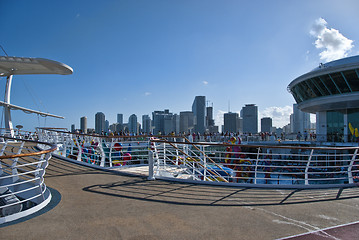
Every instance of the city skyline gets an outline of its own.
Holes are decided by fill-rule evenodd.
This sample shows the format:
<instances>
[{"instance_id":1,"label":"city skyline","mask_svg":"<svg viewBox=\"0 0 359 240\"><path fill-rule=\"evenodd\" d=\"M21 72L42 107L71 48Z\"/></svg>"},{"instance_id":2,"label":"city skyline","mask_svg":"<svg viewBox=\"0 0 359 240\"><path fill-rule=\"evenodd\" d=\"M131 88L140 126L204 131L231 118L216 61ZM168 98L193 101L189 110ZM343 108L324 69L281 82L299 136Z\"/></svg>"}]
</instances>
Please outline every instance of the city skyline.
<instances>
[{"instance_id":1,"label":"city skyline","mask_svg":"<svg viewBox=\"0 0 359 240\"><path fill-rule=\"evenodd\" d=\"M38 76L14 76L12 91L12 104L64 116L65 120L41 118L35 115L27 115L20 111L13 111L13 125L21 124L31 132L36 126L67 127L78 122L83 115L88 117L87 126L94 126L94 115L98 112L104 112L110 122L116 122L116 113L121 112L126 120L131 114L150 115L152 110L170 109L174 114L189 110L194 96L204 96L213 103L213 117L217 126L223 124L223 114L227 112L230 104L230 111L238 113L245 104L256 104L258 108L258 118L273 117L273 126L281 127L288 123L294 100L286 88L292 80L325 62L343 57L359 54L356 44L359 34L353 22L359 21L357 12L359 2L350 0L338 1L305 1L295 2L281 1L271 2L258 0L249 2L229 1L222 3L215 1L110 1L81 1L71 2L71 8L66 7L70 2L64 1L60 4L42 0L36 2L3 0L0 4L0 22L4 35L0 43L9 56L41 57L65 63L74 69L74 74L69 76L44 75ZM2 50L0 55L6 55Z\"/></svg>"},{"instance_id":2,"label":"city skyline","mask_svg":"<svg viewBox=\"0 0 359 240\"><path fill-rule=\"evenodd\" d=\"M214 124L213 114L213 106L208 106L209 102L205 100L206 96L195 96L192 106L192 110L205 109L205 112L196 113L192 111L183 111L179 113L173 113L168 109L160 110L156 110L152 112L152 118L148 115L142 115L142 125L140 121L141 117L132 113L127 122L123 122L123 114L118 113L116 122L110 122L106 119L106 115L102 112L97 112L95 116L95 128L89 127L85 130L82 126L87 125L87 116L80 117L80 128L76 128L76 124L71 124L71 131L79 130L83 133L86 131L102 134L111 132L114 133L130 133L135 134L144 133L159 134L182 133L190 133L197 132L201 134L206 133L243 133L256 134L261 132L281 134L282 132L287 133L310 132L315 131L315 122L311 122L310 114L303 112L299 109L297 104L293 104L292 108L293 110L288 123L282 127L272 126L273 119L269 117L258 118L258 107L254 104L245 104L239 113L228 112L223 114L224 120L223 125L218 126ZM198 124L196 119L196 115L206 120L200 124L198 129Z\"/></svg>"}]
</instances>

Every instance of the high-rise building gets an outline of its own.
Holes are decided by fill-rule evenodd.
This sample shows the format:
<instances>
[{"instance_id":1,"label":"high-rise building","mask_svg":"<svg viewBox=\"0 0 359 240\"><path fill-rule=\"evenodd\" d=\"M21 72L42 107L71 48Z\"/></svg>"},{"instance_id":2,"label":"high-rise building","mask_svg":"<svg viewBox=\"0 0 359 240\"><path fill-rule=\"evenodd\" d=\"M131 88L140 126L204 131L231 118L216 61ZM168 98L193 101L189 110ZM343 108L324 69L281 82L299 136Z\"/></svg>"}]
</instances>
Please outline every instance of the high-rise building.
<instances>
[{"instance_id":1,"label":"high-rise building","mask_svg":"<svg viewBox=\"0 0 359 240\"><path fill-rule=\"evenodd\" d=\"M194 131L203 134L206 130L206 100L205 96L196 96L194 101L192 105L192 111L194 115Z\"/></svg>"},{"instance_id":2,"label":"high-rise building","mask_svg":"<svg viewBox=\"0 0 359 240\"><path fill-rule=\"evenodd\" d=\"M193 112L189 111L182 111L184 112L180 112L180 126L179 130L180 132L191 133L194 127L194 117Z\"/></svg>"},{"instance_id":3,"label":"high-rise building","mask_svg":"<svg viewBox=\"0 0 359 240\"><path fill-rule=\"evenodd\" d=\"M173 131L176 133L179 133L180 131L180 116L178 114L174 114L173 117L173 123L174 127Z\"/></svg>"},{"instance_id":4,"label":"high-rise building","mask_svg":"<svg viewBox=\"0 0 359 240\"><path fill-rule=\"evenodd\" d=\"M258 107L253 104L246 104L245 107L243 107L241 112L243 120L243 132L246 133L250 133L254 134L258 133Z\"/></svg>"},{"instance_id":5,"label":"high-rise building","mask_svg":"<svg viewBox=\"0 0 359 240\"><path fill-rule=\"evenodd\" d=\"M105 114L101 112L97 112L95 116L95 132L98 134L102 134L105 130Z\"/></svg>"},{"instance_id":6,"label":"high-rise building","mask_svg":"<svg viewBox=\"0 0 359 240\"><path fill-rule=\"evenodd\" d=\"M268 117L265 117L261 119L261 132L269 132L267 133L271 132L272 124L272 118Z\"/></svg>"},{"instance_id":7,"label":"high-rise building","mask_svg":"<svg viewBox=\"0 0 359 240\"><path fill-rule=\"evenodd\" d=\"M128 122L129 132L134 134L138 134L139 133L138 130L137 116L134 114L132 114L129 118Z\"/></svg>"},{"instance_id":8,"label":"high-rise building","mask_svg":"<svg viewBox=\"0 0 359 240\"><path fill-rule=\"evenodd\" d=\"M122 125L123 125L123 114L117 114L117 123L118 123Z\"/></svg>"},{"instance_id":9,"label":"high-rise building","mask_svg":"<svg viewBox=\"0 0 359 240\"><path fill-rule=\"evenodd\" d=\"M168 111L170 110L166 109L163 111L154 111L152 114L152 121L153 133L155 134L159 134L159 133L163 134L167 134L173 132L171 131L175 131L173 125L173 114ZM166 122L165 120L166 118Z\"/></svg>"},{"instance_id":10,"label":"high-rise building","mask_svg":"<svg viewBox=\"0 0 359 240\"><path fill-rule=\"evenodd\" d=\"M149 115L143 115L142 118L142 132L147 133L147 134L151 133L151 117L150 119Z\"/></svg>"},{"instance_id":11,"label":"high-rise building","mask_svg":"<svg viewBox=\"0 0 359 240\"><path fill-rule=\"evenodd\" d=\"M72 124L71 127L71 132L75 132L76 128L75 130L75 124Z\"/></svg>"},{"instance_id":12,"label":"high-rise building","mask_svg":"<svg viewBox=\"0 0 359 240\"><path fill-rule=\"evenodd\" d=\"M108 120L105 120L105 127L104 132L107 133L109 132L109 125L110 125Z\"/></svg>"},{"instance_id":13,"label":"high-rise building","mask_svg":"<svg viewBox=\"0 0 359 240\"><path fill-rule=\"evenodd\" d=\"M87 131L87 117L85 116L83 117L81 117L80 120L80 128L83 134L84 132L86 135Z\"/></svg>"},{"instance_id":14,"label":"high-rise building","mask_svg":"<svg viewBox=\"0 0 359 240\"><path fill-rule=\"evenodd\" d=\"M292 130L291 128L292 133L297 133L299 132L303 134L305 130L306 131L309 132L310 130L310 113L304 112L299 109L297 104L293 104L293 114L292 114L290 119L291 121L290 125L291 123Z\"/></svg>"},{"instance_id":15,"label":"high-rise building","mask_svg":"<svg viewBox=\"0 0 359 240\"><path fill-rule=\"evenodd\" d=\"M216 125L215 124L213 117L213 107L206 107L206 124L208 127Z\"/></svg>"},{"instance_id":16,"label":"high-rise building","mask_svg":"<svg viewBox=\"0 0 359 240\"><path fill-rule=\"evenodd\" d=\"M226 132L230 132L234 133L239 131L239 117L238 113L234 113L230 112L224 114L224 126L223 131Z\"/></svg>"}]
</instances>

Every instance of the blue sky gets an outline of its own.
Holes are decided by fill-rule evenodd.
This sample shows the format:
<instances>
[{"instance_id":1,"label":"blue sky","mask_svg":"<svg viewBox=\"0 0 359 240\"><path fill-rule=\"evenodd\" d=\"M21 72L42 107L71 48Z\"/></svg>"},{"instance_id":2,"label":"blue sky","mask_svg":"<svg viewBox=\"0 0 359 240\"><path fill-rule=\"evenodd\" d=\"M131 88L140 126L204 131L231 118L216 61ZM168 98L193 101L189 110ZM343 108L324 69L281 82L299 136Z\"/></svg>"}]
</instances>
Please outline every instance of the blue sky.
<instances>
[{"instance_id":1,"label":"blue sky","mask_svg":"<svg viewBox=\"0 0 359 240\"><path fill-rule=\"evenodd\" d=\"M13 125L22 124L28 131L37 126L53 126L70 128L71 123L79 127L80 117L87 116L89 127L94 127L95 112L103 111L110 123L116 122L116 113L123 113L125 122L131 114L137 114L139 122L143 114L150 114L155 110L169 109L173 113L189 110L196 95L205 95L213 105L216 123L220 124L223 113L228 111L229 101L231 112L238 112L246 104L254 103L258 106L260 117L272 116L275 127L280 127L289 122L289 116L294 99L287 91L288 84L295 78L311 70L332 57L359 55L357 44L359 33L357 29L359 1L351 0L332 1L328 0L274 1L238 1L192 0L168 1L163 0L93 1L0 0L0 42L9 56L39 57L60 61L72 67L75 72L70 76L45 75L41 76L14 76L11 103L64 116L65 120L43 118L13 110ZM1 78L2 90L6 78ZM0 98L5 94L1 89Z\"/></svg>"}]
</instances>

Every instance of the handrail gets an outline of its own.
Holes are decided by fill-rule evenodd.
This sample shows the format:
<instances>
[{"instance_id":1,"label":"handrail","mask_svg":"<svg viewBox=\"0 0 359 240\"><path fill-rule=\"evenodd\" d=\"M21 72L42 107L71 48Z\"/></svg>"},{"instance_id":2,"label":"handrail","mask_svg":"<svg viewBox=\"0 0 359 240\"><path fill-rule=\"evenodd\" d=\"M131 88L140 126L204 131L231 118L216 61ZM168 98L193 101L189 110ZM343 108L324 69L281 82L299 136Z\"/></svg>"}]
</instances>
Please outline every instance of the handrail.
<instances>
[{"instance_id":1,"label":"handrail","mask_svg":"<svg viewBox=\"0 0 359 240\"><path fill-rule=\"evenodd\" d=\"M160 136L156 137L149 135L123 136L104 136L74 133L57 130L38 129L39 138L57 144L58 148L57 154L61 157L75 160L80 152L81 158L76 160L84 164L122 171L132 168L131 172L137 171L136 166L140 167L157 164L157 168L150 177L163 178L170 177L176 179L191 179L195 181L220 182L232 184L261 185L286 185L292 187L313 187L313 185L334 186L346 186L357 184L350 181L350 174L355 177L359 175L359 161L354 153L359 151L359 146L336 147L332 146L311 146L306 143L301 146L294 142L294 146L281 142L269 144L239 144L207 142L191 142L184 136ZM103 155L105 165L100 165L99 159ZM127 152L132 154L132 159L126 157ZM153 144L161 148L151 148ZM116 150L119 145L122 150ZM158 154L152 156L151 152ZM154 162L150 160L153 156ZM112 165L115 161L117 165ZM102 150L105 154L101 155Z\"/></svg>"},{"instance_id":2,"label":"handrail","mask_svg":"<svg viewBox=\"0 0 359 240\"><path fill-rule=\"evenodd\" d=\"M182 138L185 136L169 135L150 135L152 134L136 135L133 136L129 135L109 135L91 134L79 133L67 131L63 131L57 130L55 129L63 129L61 128L46 128L40 127L36 129L41 129L54 132L71 134L81 136L99 137L102 138L149 138L153 137L158 138Z\"/></svg>"},{"instance_id":3,"label":"handrail","mask_svg":"<svg viewBox=\"0 0 359 240\"><path fill-rule=\"evenodd\" d=\"M171 143L169 143L170 145L180 151L180 152L193 160L196 160L193 158ZM214 173L211 169L205 169L214 175L216 176L219 174ZM217 166L222 170L227 173L228 177L230 175L225 171L213 161L213 164L214 162L216 166ZM219 177L226 182L229 182L221 176L217 176ZM205 166L201 163L199 163L201 167L203 167Z\"/></svg>"},{"instance_id":4,"label":"handrail","mask_svg":"<svg viewBox=\"0 0 359 240\"><path fill-rule=\"evenodd\" d=\"M354 150L359 149L359 146L355 147L310 147L294 146L290 146L280 145L282 146L276 145L262 145L242 144L235 144L225 143L199 142L181 142L181 144L185 144L192 145L190 144L209 146L228 146L232 147L235 146L247 148L268 148L289 149L299 149L312 150L310 149L319 150ZM177 143L175 142L166 140L158 139L154 139L153 142L166 143L172 142L173 143Z\"/></svg>"},{"instance_id":5,"label":"handrail","mask_svg":"<svg viewBox=\"0 0 359 240\"><path fill-rule=\"evenodd\" d=\"M44 180L45 170L51 157L51 152L55 151L58 147L53 144L25 139L16 138L4 136L0 136L0 139L4 141L0 143L1 148L0 157L0 195L2 199L2 203L0 207L0 224L15 220L27 216L36 212L46 206L51 201L51 193L47 188ZM39 150L35 149L39 143L42 147L49 149Z\"/></svg>"},{"instance_id":6,"label":"handrail","mask_svg":"<svg viewBox=\"0 0 359 240\"><path fill-rule=\"evenodd\" d=\"M6 155L0 156L0 159L14 158L21 157L26 157L31 156L40 155L52 152L56 150L58 148L54 145L49 143L36 141L32 140L24 139L13 138L11 137L1 136L0 138L4 138L13 140L30 142L38 144L42 144L47 145L51 147L50 149L38 151L39 152L27 153L20 154Z\"/></svg>"}]
</instances>

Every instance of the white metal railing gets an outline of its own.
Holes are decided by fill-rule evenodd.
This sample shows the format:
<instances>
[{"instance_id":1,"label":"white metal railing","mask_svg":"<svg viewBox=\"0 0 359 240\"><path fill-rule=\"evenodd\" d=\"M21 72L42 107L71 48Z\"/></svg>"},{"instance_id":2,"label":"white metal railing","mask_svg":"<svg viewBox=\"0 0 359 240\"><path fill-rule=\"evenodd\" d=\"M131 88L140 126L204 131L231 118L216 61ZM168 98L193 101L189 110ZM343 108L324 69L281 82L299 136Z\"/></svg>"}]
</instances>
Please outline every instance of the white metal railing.
<instances>
[{"instance_id":1,"label":"white metal railing","mask_svg":"<svg viewBox=\"0 0 359 240\"><path fill-rule=\"evenodd\" d=\"M149 179L163 178L175 180L250 186L271 187L306 188L322 187L355 186L359 177L358 147L302 147L280 143L264 145L240 145L224 143L196 142L191 142L183 136L102 136L78 134L48 129L38 129L39 139L58 145L55 153L68 159L102 168L127 168L141 166L148 166Z\"/></svg>"},{"instance_id":2,"label":"white metal railing","mask_svg":"<svg viewBox=\"0 0 359 240\"><path fill-rule=\"evenodd\" d=\"M58 148L53 152L63 158L70 159L79 163L101 168L124 168L148 165L149 152L150 148L150 138L153 136L104 136L74 133L51 129L43 128L38 128L37 132L40 140L48 143L55 144ZM161 138L168 139L174 139L173 137L170 136Z\"/></svg>"},{"instance_id":3,"label":"white metal railing","mask_svg":"<svg viewBox=\"0 0 359 240\"><path fill-rule=\"evenodd\" d=\"M184 142L178 143L161 140L152 140L157 146L158 158L154 160L154 170L152 178L165 177L177 178L200 181L223 182L235 185L280 187L297 188L330 187L356 185L357 180L359 176L359 170L358 147L338 147L334 148L326 147L271 146L269 145L258 146L252 145L238 145L206 143L194 143ZM181 154L175 153L174 149L179 149ZM188 149L187 152L181 149Z\"/></svg>"},{"instance_id":4,"label":"white metal railing","mask_svg":"<svg viewBox=\"0 0 359 240\"><path fill-rule=\"evenodd\" d=\"M39 142L28 140L11 138L2 136L2 142L0 142L0 224L15 220L33 213L46 206L51 201L51 194L44 182L45 169L48 165L48 162L51 157L51 152L55 150L55 146L46 143L42 143L44 150L40 151L35 148L39 143Z\"/></svg>"}]
</instances>

